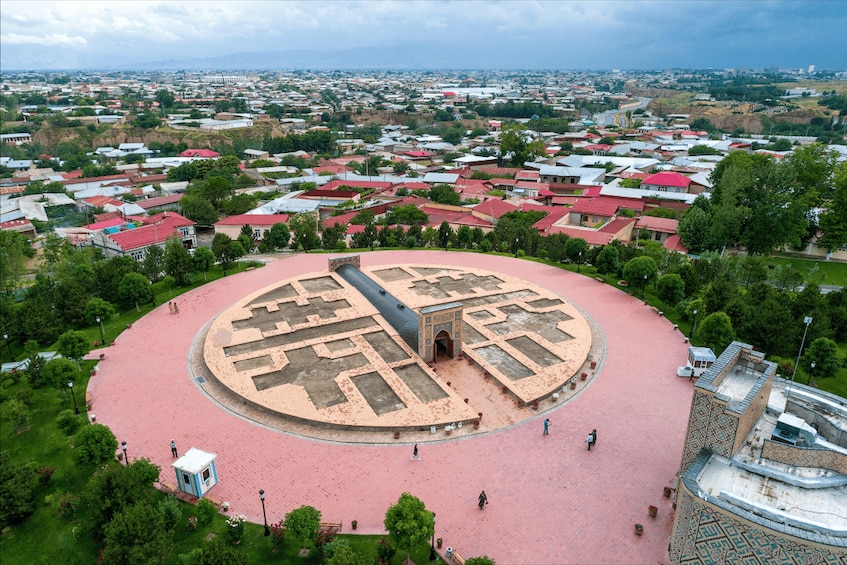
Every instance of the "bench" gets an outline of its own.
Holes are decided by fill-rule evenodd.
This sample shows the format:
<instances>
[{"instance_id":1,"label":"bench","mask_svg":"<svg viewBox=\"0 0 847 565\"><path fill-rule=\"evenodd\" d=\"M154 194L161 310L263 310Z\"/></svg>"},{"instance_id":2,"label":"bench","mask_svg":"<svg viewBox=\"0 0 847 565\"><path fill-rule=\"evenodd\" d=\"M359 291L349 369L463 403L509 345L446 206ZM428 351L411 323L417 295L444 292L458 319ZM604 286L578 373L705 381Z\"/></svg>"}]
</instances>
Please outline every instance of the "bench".
<instances>
[{"instance_id":1,"label":"bench","mask_svg":"<svg viewBox=\"0 0 847 565\"><path fill-rule=\"evenodd\" d=\"M594 277L597 281L605 283L605 279L604 277L596 276L598 277Z\"/></svg>"},{"instance_id":2,"label":"bench","mask_svg":"<svg viewBox=\"0 0 847 565\"><path fill-rule=\"evenodd\" d=\"M169 482L163 481L159 483L158 489L163 492L169 494L175 494L177 491L177 487Z\"/></svg>"},{"instance_id":3,"label":"bench","mask_svg":"<svg viewBox=\"0 0 847 565\"><path fill-rule=\"evenodd\" d=\"M329 521L320 521L320 530L326 530L331 533L339 533L342 529L342 522L340 521L335 522Z\"/></svg>"},{"instance_id":4,"label":"bench","mask_svg":"<svg viewBox=\"0 0 847 565\"><path fill-rule=\"evenodd\" d=\"M453 561L458 565L464 565L465 563L465 559L460 556L459 554L454 551L452 555Z\"/></svg>"}]
</instances>

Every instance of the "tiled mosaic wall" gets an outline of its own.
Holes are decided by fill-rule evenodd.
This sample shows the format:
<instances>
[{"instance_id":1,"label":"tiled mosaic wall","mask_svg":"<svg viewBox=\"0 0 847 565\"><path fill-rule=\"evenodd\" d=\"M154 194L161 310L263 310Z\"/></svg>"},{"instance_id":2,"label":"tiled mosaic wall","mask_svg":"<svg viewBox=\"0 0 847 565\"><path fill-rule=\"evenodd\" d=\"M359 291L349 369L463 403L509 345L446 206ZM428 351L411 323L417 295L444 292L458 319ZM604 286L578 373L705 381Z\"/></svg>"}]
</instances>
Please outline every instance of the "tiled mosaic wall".
<instances>
[{"instance_id":1,"label":"tiled mosaic wall","mask_svg":"<svg viewBox=\"0 0 847 565\"><path fill-rule=\"evenodd\" d=\"M847 475L847 455L825 449L794 446L765 439L762 456L767 459L800 467L812 467L832 470Z\"/></svg>"},{"instance_id":2,"label":"tiled mosaic wall","mask_svg":"<svg viewBox=\"0 0 847 565\"><path fill-rule=\"evenodd\" d=\"M714 453L728 458L732 457L738 429L738 417L734 414L727 411L725 405L716 401L714 396L695 388L682 462L680 469L684 470L692 463L702 448L708 446Z\"/></svg>"},{"instance_id":3,"label":"tiled mosaic wall","mask_svg":"<svg viewBox=\"0 0 847 565\"><path fill-rule=\"evenodd\" d=\"M847 565L847 551L829 546L819 546L797 538L787 536L747 521L742 520L693 496L687 489L683 488L678 491L676 514L671 539L669 555L672 562L679 565L745 564L754 565Z\"/></svg>"}]
</instances>

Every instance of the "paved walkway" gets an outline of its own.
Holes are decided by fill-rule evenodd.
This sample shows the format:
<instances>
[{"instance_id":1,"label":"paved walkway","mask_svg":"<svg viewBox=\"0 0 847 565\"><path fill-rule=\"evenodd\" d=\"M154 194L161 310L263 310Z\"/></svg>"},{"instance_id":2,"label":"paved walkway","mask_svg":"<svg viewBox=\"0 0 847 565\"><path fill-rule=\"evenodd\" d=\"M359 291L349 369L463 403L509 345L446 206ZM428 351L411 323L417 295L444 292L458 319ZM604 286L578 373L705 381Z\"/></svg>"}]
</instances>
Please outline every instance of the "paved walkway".
<instances>
[{"instance_id":1,"label":"paved walkway","mask_svg":"<svg viewBox=\"0 0 847 565\"><path fill-rule=\"evenodd\" d=\"M681 333L637 299L592 279L525 260L476 254L432 251L363 253L362 266L415 262L473 267L519 276L546 288L579 306L604 329L608 353L594 382L570 403L506 429L487 434L423 445L420 462L410 460L411 444L351 445L307 439L264 428L232 414L212 403L189 377L189 350L205 325L237 299L284 278L326 269L327 255L296 255L283 257L258 270L232 275L182 296L178 301L180 315L171 315L164 304L120 335L89 384L96 420L110 426L119 441L127 441L129 458L146 457L162 467L162 479L175 483L168 443L175 438L181 453L191 446L216 453L220 482L209 495L231 503L230 513L245 514L252 522L263 520L258 491L264 488L269 520L275 522L290 510L305 504L318 508L326 520L343 520L345 532L355 518L360 533L383 533L384 512L405 490L419 497L437 514L436 535L466 558L487 553L501 565L668 563L667 548L672 518L670 500L662 497L662 487L670 485L680 461L692 390L689 381L675 377L676 367L685 362L687 347ZM598 444L588 453L583 439L592 428L598 429ZM482 511L476 507L477 494L484 488L491 503ZM542 436L543 418L551 419L550 436ZM634 536L633 523L644 523L644 536ZM647 517L648 505L659 506L658 518Z\"/></svg>"}]
</instances>

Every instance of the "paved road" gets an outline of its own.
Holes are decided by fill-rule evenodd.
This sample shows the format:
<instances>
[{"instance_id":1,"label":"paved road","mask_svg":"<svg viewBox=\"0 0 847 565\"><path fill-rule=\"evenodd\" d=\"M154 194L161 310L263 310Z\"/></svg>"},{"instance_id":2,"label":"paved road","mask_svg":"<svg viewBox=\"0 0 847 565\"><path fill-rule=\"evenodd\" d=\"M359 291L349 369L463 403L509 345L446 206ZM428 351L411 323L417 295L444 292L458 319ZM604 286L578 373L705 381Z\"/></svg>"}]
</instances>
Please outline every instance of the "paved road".
<instances>
[{"instance_id":1,"label":"paved road","mask_svg":"<svg viewBox=\"0 0 847 565\"><path fill-rule=\"evenodd\" d=\"M231 513L244 514L254 523L263 520L258 491L264 488L269 520L276 522L292 509L305 504L321 509L325 520L343 520L345 531L356 518L361 533L383 533L384 512L406 490L421 498L438 515L436 535L465 557L488 554L501 565L560 565L570 563L669 563L666 550L672 521L671 502L662 496L662 488L671 484L679 464L692 394L691 383L675 376L676 367L685 363L687 348L681 333L637 299L599 281L529 261L469 253L387 251L363 254L363 265L422 263L466 266L519 275L577 304L603 327L608 353L593 383L572 401L507 429L463 439L425 444L419 462L410 460L411 445L386 438L386 443L368 445L335 443L302 438L259 426L224 410L206 397L188 375L188 354L201 328L238 298L294 275L326 270L327 255L290 254L257 270L229 276L179 297L179 315L170 315L166 306L159 307L120 336L89 385L97 420L111 427L119 441L127 441L129 458L146 457L162 467L162 479L175 483L169 444L172 437L182 452L192 446L216 453L220 482L209 495L231 503ZM588 453L583 439L592 428L598 429L598 444ZM481 511L476 506L477 494L484 488L491 503ZM633 523L644 523L644 536L633 535ZM543 418L551 419L550 435L542 436ZM648 505L659 506L658 518L647 517Z\"/></svg>"}]
</instances>

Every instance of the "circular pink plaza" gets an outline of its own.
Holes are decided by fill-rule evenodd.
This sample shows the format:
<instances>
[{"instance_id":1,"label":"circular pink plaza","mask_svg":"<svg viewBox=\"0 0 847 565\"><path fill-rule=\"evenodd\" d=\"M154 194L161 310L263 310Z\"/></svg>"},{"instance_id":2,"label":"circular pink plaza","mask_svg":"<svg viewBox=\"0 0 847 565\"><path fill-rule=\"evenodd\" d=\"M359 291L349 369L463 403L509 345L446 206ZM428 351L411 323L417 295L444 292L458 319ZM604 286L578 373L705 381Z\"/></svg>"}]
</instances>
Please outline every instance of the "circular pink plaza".
<instances>
[{"instance_id":1,"label":"circular pink plaza","mask_svg":"<svg viewBox=\"0 0 847 565\"><path fill-rule=\"evenodd\" d=\"M470 253L430 251L387 251L361 254L362 268L414 263L479 269L525 280L580 308L601 330L605 358L590 382L565 403L544 403L538 410L522 409L513 424L485 433L431 437L419 446L421 461L410 460L415 437L375 435L372 443L346 443L343 434L316 439L266 426L226 409L209 397L195 379L191 356L214 319L242 298L283 280L327 269L328 254L280 255L262 268L229 276L178 297L178 316L163 305L134 324L108 349L88 387L97 421L110 427L119 441L127 441L129 458L145 457L161 467L161 481L175 483L169 442L174 438L182 455L190 446L215 453L219 482L208 494L216 500L230 502L229 514L243 514L256 523L263 520L258 491L264 489L269 522L279 521L287 512L304 504L316 507L325 521L341 521L346 533L352 520L358 520L358 533L382 533L385 510L405 491L416 495L437 515L436 535L465 558L486 554L502 565L556 565L568 563L669 563L667 549L672 520L671 501L663 496L663 487L672 485L680 460L692 393L691 383L675 376L677 366L684 363L688 349L684 337L665 317L626 293L590 278L526 260ZM584 439L592 429L597 429L598 443L588 452ZM476 505L477 495L484 489L490 502L482 511ZM658 517L647 517L649 505L659 506ZM644 523L644 535L635 536L633 524ZM550 435L542 435L544 418L550 419Z\"/></svg>"}]
</instances>

